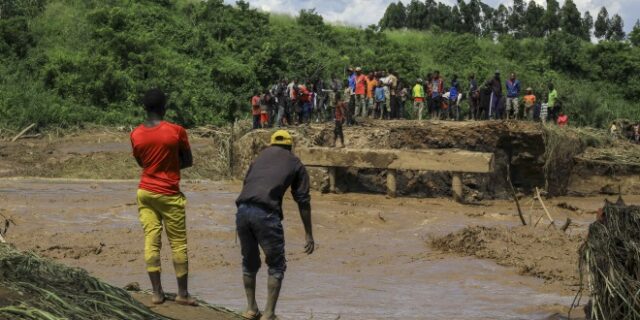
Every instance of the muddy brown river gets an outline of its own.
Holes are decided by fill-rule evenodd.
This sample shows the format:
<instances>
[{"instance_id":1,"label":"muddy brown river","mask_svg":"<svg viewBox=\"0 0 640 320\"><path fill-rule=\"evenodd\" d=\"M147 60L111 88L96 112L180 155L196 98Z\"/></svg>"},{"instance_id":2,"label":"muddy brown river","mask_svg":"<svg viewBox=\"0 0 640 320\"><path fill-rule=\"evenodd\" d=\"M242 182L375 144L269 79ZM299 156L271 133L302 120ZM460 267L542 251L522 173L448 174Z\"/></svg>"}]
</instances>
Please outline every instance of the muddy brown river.
<instances>
[{"instance_id":1,"label":"muddy brown river","mask_svg":"<svg viewBox=\"0 0 640 320\"><path fill-rule=\"evenodd\" d=\"M499 266L492 261L446 255L431 250L425 243L429 238L458 230L468 225L516 225L513 204L506 201L492 201L480 206L464 206L446 199L388 199L383 196L359 194L325 195L314 193L312 207L317 250L312 256L303 255L303 229L294 204L289 197L285 201L285 225L288 266L278 311L284 319L543 319L552 314L557 305L570 305L574 295L549 289L542 280L518 275L515 270ZM14 219L17 225L9 230L7 238L21 249L30 249L69 265L85 268L92 274L118 286L134 281L149 289L144 267L142 231L138 221L135 200L136 181L90 181L22 179L0 179L1 213ZM235 199L239 190L238 183L190 182L182 185L188 200L188 215L191 292L204 300L238 310L244 307L245 299L241 283L240 250L235 238L234 221ZM163 238L163 277L166 290L175 291L168 244ZM266 291L266 271L263 267L259 275L258 298L263 305ZM587 199L584 206L596 207L599 200ZM484 217L475 215L485 211Z\"/></svg>"}]
</instances>

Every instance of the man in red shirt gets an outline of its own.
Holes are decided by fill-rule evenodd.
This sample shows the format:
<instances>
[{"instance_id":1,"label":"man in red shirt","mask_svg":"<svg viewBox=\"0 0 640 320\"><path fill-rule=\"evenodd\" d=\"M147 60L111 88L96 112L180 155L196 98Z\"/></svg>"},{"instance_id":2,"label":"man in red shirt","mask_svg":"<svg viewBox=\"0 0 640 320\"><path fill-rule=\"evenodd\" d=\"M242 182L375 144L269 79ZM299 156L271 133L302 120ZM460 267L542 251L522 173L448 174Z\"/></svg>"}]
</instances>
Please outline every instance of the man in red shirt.
<instances>
[{"instance_id":1,"label":"man in red shirt","mask_svg":"<svg viewBox=\"0 0 640 320\"><path fill-rule=\"evenodd\" d=\"M253 125L253 129L257 129L261 127L261 112L260 103L261 99L260 94L256 92L254 96L251 99L252 111Z\"/></svg>"},{"instance_id":2,"label":"man in red shirt","mask_svg":"<svg viewBox=\"0 0 640 320\"><path fill-rule=\"evenodd\" d=\"M357 117L361 116L366 119L367 114L365 94L366 94L367 78L362 72L362 70L359 66L356 70L356 84L355 93L356 101L355 116Z\"/></svg>"},{"instance_id":3,"label":"man in red shirt","mask_svg":"<svg viewBox=\"0 0 640 320\"><path fill-rule=\"evenodd\" d=\"M152 89L146 93L143 102L147 114L146 121L131 132L131 140L134 158L143 170L137 193L139 216L145 235L145 261L153 290L152 303L161 304L165 299L161 283L161 264L160 253L163 224L172 250L173 263L178 285L178 293L175 302L184 305L197 305L197 301L188 294L188 265L185 206L186 198L180 191L180 170L193 166L193 160L187 135L185 129L177 125L163 121L166 109L166 97L163 92L157 89Z\"/></svg>"},{"instance_id":4,"label":"man in red shirt","mask_svg":"<svg viewBox=\"0 0 640 320\"><path fill-rule=\"evenodd\" d=\"M345 115L347 108L346 104L341 97L340 92L336 92L336 99L338 102L335 109L335 122L334 135L333 146L335 147L338 139L340 139L342 149L345 147L344 140L343 129L342 129L345 119Z\"/></svg>"}]
</instances>

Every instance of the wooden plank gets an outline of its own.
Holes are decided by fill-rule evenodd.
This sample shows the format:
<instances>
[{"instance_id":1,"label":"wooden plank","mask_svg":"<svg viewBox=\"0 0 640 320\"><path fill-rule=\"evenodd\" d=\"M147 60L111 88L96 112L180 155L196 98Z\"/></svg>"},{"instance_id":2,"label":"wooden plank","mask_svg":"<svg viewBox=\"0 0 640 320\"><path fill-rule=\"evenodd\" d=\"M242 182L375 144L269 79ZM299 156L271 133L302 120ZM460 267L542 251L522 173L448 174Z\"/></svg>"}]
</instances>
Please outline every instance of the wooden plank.
<instances>
[{"instance_id":1,"label":"wooden plank","mask_svg":"<svg viewBox=\"0 0 640 320\"><path fill-rule=\"evenodd\" d=\"M311 148L296 148L295 152L305 165L323 167L343 167L368 168L427 171L446 171L453 172L486 173L493 172L494 158L492 153L473 152L455 149L399 150L401 149L354 149L313 147Z\"/></svg>"},{"instance_id":2,"label":"wooden plank","mask_svg":"<svg viewBox=\"0 0 640 320\"><path fill-rule=\"evenodd\" d=\"M36 126L35 122L27 127L15 136L12 138L11 142L15 142L17 140L34 127Z\"/></svg>"},{"instance_id":3,"label":"wooden plank","mask_svg":"<svg viewBox=\"0 0 640 320\"><path fill-rule=\"evenodd\" d=\"M391 169L387 170L387 195L390 197L395 198L397 195L397 171L394 169Z\"/></svg>"},{"instance_id":4,"label":"wooden plank","mask_svg":"<svg viewBox=\"0 0 640 320\"><path fill-rule=\"evenodd\" d=\"M330 193L336 193L336 168L334 167L330 167L328 168L329 178L329 189Z\"/></svg>"},{"instance_id":5,"label":"wooden plank","mask_svg":"<svg viewBox=\"0 0 640 320\"><path fill-rule=\"evenodd\" d=\"M453 173L452 178L452 193L454 200L458 202L462 202L463 200L463 188L460 173L455 172L457 173Z\"/></svg>"}]
</instances>

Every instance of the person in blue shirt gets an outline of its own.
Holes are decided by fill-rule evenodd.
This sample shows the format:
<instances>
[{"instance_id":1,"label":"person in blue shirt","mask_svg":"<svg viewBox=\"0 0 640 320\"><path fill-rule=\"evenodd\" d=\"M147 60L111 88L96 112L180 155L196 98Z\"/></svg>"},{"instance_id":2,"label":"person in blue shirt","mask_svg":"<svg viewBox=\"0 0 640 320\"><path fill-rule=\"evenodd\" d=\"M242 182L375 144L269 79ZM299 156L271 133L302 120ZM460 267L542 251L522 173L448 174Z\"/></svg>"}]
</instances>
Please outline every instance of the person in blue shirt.
<instances>
[{"instance_id":1,"label":"person in blue shirt","mask_svg":"<svg viewBox=\"0 0 640 320\"><path fill-rule=\"evenodd\" d=\"M348 105L349 109L347 113L347 123L350 125L354 124L355 108L356 104L355 93L357 76L356 72L354 68L349 68L348 86L350 90L350 94L349 97L344 96L346 100L347 98L349 103Z\"/></svg>"},{"instance_id":2,"label":"person in blue shirt","mask_svg":"<svg viewBox=\"0 0 640 320\"><path fill-rule=\"evenodd\" d=\"M458 80L458 76L454 75L452 79L451 86L449 89L449 103L450 117L454 118L455 122L460 120L460 115L458 101L458 97L460 90L460 86Z\"/></svg>"},{"instance_id":3,"label":"person in blue shirt","mask_svg":"<svg viewBox=\"0 0 640 320\"><path fill-rule=\"evenodd\" d=\"M519 98L521 87L520 81L516 77L516 73L511 73L510 79L506 80L507 99L506 97L506 115L507 119L510 119L510 115L513 110L513 119L517 120L519 113Z\"/></svg>"},{"instance_id":4,"label":"person in blue shirt","mask_svg":"<svg viewBox=\"0 0 640 320\"><path fill-rule=\"evenodd\" d=\"M379 81L375 90L376 112L379 112L381 121L384 118L385 102L386 101L385 92L382 82L383 81Z\"/></svg>"}]
</instances>

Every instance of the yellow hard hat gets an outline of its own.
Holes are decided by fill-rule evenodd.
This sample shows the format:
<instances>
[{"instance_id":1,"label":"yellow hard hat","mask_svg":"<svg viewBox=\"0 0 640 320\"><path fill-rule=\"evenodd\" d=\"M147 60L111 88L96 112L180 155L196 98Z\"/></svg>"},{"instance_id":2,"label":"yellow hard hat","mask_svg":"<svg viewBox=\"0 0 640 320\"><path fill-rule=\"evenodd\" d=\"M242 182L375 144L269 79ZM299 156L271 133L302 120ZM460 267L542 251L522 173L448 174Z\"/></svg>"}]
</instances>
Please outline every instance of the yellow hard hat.
<instances>
[{"instance_id":1,"label":"yellow hard hat","mask_svg":"<svg viewBox=\"0 0 640 320\"><path fill-rule=\"evenodd\" d=\"M293 139L289 132L285 130L277 130L271 137L271 145L277 145L292 146L293 142Z\"/></svg>"}]
</instances>

